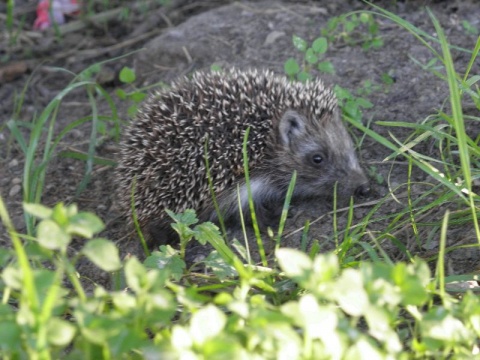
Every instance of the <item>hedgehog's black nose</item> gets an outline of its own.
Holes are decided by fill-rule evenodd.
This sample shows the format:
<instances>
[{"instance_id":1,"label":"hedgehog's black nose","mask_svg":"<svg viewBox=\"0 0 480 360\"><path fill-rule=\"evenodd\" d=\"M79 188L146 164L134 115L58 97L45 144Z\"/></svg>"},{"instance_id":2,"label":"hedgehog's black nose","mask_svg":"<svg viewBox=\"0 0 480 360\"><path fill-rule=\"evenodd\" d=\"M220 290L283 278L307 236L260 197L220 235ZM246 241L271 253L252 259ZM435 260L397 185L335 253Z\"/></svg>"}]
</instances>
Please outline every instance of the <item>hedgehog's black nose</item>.
<instances>
[{"instance_id":1,"label":"hedgehog's black nose","mask_svg":"<svg viewBox=\"0 0 480 360\"><path fill-rule=\"evenodd\" d=\"M364 198L369 196L371 190L370 187L369 183L365 183L361 185L355 190L355 195L358 197Z\"/></svg>"}]
</instances>

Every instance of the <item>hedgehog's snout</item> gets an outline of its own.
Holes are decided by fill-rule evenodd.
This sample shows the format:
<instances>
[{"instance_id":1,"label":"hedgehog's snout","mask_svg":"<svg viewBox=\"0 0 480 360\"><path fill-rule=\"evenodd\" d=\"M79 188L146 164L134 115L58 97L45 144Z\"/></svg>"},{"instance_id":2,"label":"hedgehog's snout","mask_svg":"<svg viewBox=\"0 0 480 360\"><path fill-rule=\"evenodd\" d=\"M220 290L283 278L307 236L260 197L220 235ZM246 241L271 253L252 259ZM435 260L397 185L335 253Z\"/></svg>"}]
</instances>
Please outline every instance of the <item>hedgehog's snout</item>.
<instances>
[{"instance_id":1,"label":"hedgehog's snout","mask_svg":"<svg viewBox=\"0 0 480 360\"><path fill-rule=\"evenodd\" d=\"M362 198L365 198L369 196L371 191L370 184L367 182L362 184L355 189L355 196Z\"/></svg>"}]
</instances>

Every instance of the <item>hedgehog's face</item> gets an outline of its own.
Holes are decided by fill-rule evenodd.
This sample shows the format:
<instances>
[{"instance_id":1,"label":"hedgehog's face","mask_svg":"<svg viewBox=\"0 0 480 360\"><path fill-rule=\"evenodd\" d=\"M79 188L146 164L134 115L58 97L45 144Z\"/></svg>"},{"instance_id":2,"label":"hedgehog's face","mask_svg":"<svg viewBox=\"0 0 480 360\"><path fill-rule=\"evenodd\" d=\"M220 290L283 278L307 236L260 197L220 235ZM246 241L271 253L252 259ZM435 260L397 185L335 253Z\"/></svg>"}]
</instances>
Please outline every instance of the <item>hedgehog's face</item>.
<instances>
[{"instance_id":1,"label":"hedgehog's face","mask_svg":"<svg viewBox=\"0 0 480 360\"><path fill-rule=\"evenodd\" d=\"M294 196L302 198L319 197L332 198L336 187L337 198L347 200L356 193L364 196L368 191L368 181L358 161L351 138L340 119L337 110L330 112L326 111L320 119L309 119L295 111L287 110L283 116L279 124L278 132L279 136L277 145L280 155L276 161L279 169L284 175L287 182L290 178L284 173L291 173L296 169L297 175Z\"/></svg>"}]
</instances>

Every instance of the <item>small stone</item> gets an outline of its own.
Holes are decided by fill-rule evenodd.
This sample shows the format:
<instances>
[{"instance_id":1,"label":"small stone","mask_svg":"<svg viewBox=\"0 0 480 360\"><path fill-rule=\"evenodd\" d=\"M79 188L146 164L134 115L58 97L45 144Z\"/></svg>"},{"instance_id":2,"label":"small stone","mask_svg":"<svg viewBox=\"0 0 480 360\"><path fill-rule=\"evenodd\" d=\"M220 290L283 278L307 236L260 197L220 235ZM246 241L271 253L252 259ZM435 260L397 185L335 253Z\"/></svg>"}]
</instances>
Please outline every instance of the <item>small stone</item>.
<instances>
[{"instance_id":1,"label":"small stone","mask_svg":"<svg viewBox=\"0 0 480 360\"><path fill-rule=\"evenodd\" d=\"M283 36L285 36L285 33L280 31L271 31L267 36L265 40L264 45L269 45L275 43L277 39Z\"/></svg>"},{"instance_id":2,"label":"small stone","mask_svg":"<svg viewBox=\"0 0 480 360\"><path fill-rule=\"evenodd\" d=\"M9 168L13 168L18 166L19 163L17 159L13 159L8 165Z\"/></svg>"},{"instance_id":3,"label":"small stone","mask_svg":"<svg viewBox=\"0 0 480 360\"><path fill-rule=\"evenodd\" d=\"M21 178L15 177L17 178L13 178L11 181L11 183L14 185L19 184L23 183L22 182Z\"/></svg>"},{"instance_id":4,"label":"small stone","mask_svg":"<svg viewBox=\"0 0 480 360\"><path fill-rule=\"evenodd\" d=\"M16 196L21 190L21 185L17 184L13 186L12 187L9 192L9 196L12 197Z\"/></svg>"},{"instance_id":5,"label":"small stone","mask_svg":"<svg viewBox=\"0 0 480 360\"><path fill-rule=\"evenodd\" d=\"M85 137L85 133L78 129L72 129L70 132L70 136L75 139L81 139Z\"/></svg>"}]
</instances>

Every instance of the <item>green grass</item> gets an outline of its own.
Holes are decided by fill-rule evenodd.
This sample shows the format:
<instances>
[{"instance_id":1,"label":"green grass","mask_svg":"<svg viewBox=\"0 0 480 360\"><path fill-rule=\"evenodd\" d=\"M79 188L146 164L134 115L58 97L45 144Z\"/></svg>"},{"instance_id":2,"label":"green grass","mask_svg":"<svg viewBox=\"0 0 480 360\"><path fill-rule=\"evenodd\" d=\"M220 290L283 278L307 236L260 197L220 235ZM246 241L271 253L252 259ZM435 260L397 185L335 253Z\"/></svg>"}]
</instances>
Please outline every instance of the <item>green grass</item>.
<instances>
[{"instance_id":1,"label":"green grass","mask_svg":"<svg viewBox=\"0 0 480 360\"><path fill-rule=\"evenodd\" d=\"M445 259L448 253L459 248L477 247L480 236L478 227L479 197L472 190L472 182L479 179L479 138L470 138L465 130L469 122L479 125L480 117L463 113L462 103L467 96L480 111L479 76L470 74L480 49L480 37L473 50L459 49L449 44L436 18L428 11L439 38L433 37L393 14L372 5L375 9L363 23L360 17L342 17L342 25L350 28L349 21L372 25L378 16L386 17L413 34L428 49L441 68L424 67L443 80L449 92L445 107L416 123L393 121L376 121L377 126L407 129L411 134L401 142L392 132L383 137L363 122L360 110L367 100L345 91L341 104L345 120L362 135L355 137L360 148L368 137L391 151L386 161L405 159L407 179L384 198L377 200L362 219L354 219L355 203L339 210L335 204L332 240L336 246L332 252L321 254L318 240L307 250L308 222L303 231L301 251L281 248L290 196L286 199L279 228L271 234L276 246L271 258L267 257L258 227L254 225L255 242L260 251L261 266L253 264L249 241L226 243L223 232L211 223L199 224L194 211L170 215L181 240L178 247L163 246L148 254L144 264L134 257L121 260L117 246L98 235L106 227L95 214L79 211L74 204L58 204L50 208L41 205L46 184L54 180L47 177L48 166L58 153L62 139L77 126L91 126L86 152L63 154L85 163L85 175L79 186L80 192L89 180L95 164L114 165L96 156L95 147L102 136L118 139L120 124L114 101L107 92L92 80L102 64L96 64L82 72L42 110L30 124L18 120L28 83L20 95L8 127L24 158L23 195L27 234L19 234L13 226L4 202L0 197L0 216L12 246L0 248L0 357L7 359L116 359L171 358L213 359L220 358L311 359L330 358L347 359L473 358L480 335L480 300L470 291L448 289L455 281L478 280L475 274L447 275ZM56 134L54 130L62 100L72 92L85 90L92 114L72 122ZM112 278L113 288L105 288L97 284L87 289L77 273L78 264L85 259ZM188 268L185 259L187 245L194 240L215 249L205 260ZM417 258L401 239L407 230L418 249L438 238L439 252L424 259ZM145 92L132 86L136 75L127 68L122 73L122 81L134 89L130 92L116 92L120 99L133 102L133 110ZM472 230L476 240L460 246L449 246L449 229L459 226ZM471 57L463 74L457 71L451 55L452 49L469 53ZM395 213L381 211L398 193L403 193L402 204ZM419 153L417 145L431 140L439 156ZM392 243L404 256L405 262L394 262L385 247ZM418 169L429 175L428 183L416 184L411 174ZM111 116L100 115L99 101L107 103ZM306 43L296 40L305 55L314 63ZM76 253L67 250L75 237L81 245ZM382 34L371 28L368 39L377 41ZM244 164L248 187L248 159L244 155ZM289 194L293 191L297 175L293 173ZM345 226L339 226L340 215L346 217ZM196 271L201 264L206 271Z\"/></svg>"}]
</instances>

